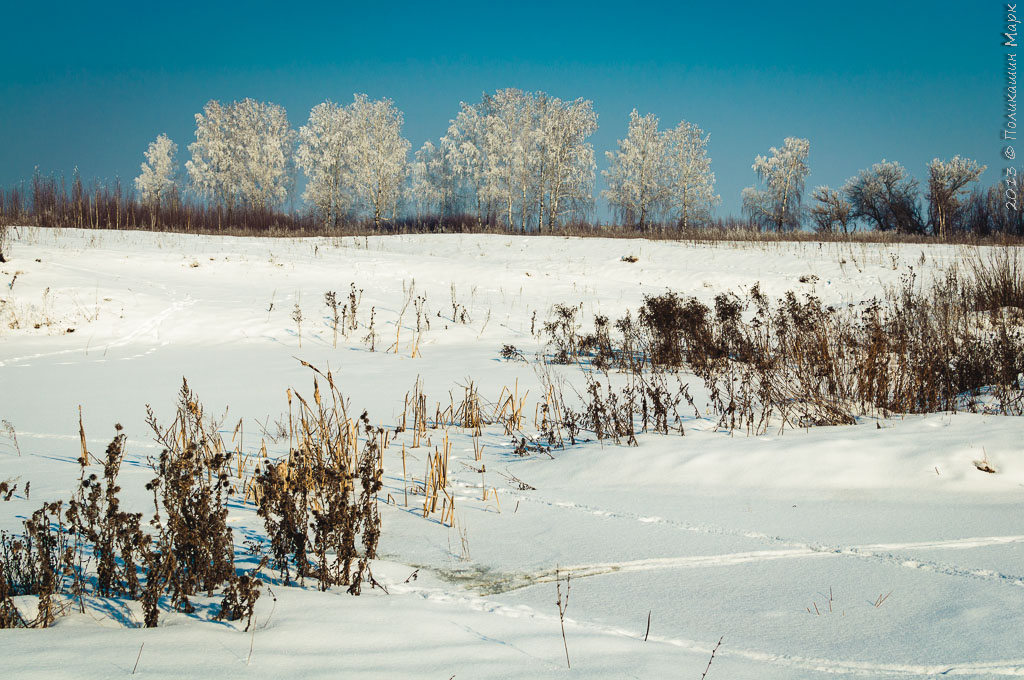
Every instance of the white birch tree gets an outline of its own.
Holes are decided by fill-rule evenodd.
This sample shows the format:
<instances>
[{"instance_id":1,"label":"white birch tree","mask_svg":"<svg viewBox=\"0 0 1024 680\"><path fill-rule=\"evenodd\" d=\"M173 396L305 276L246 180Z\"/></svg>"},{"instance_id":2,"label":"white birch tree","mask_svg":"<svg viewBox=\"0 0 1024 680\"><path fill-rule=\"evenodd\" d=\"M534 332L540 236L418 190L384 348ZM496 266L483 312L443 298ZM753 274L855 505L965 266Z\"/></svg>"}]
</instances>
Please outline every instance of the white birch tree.
<instances>
[{"instance_id":1,"label":"white birch tree","mask_svg":"<svg viewBox=\"0 0 1024 680\"><path fill-rule=\"evenodd\" d=\"M449 147L442 143L439 147L428 140L414 155L414 159L410 166L410 203L416 207L418 217L435 216L443 222L445 218L458 212L460 199L458 185Z\"/></svg>"},{"instance_id":2,"label":"white birch tree","mask_svg":"<svg viewBox=\"0 0 1024 680\"><path fill-rule=\"evenodd\" d=\"M351 149L353 190L357 201L373 215L375 228L379 229L382 221L396 217L405 179L408 173L408 155L412 144L400 134L404 117L390 99L371 100L364 94L357 94L350 106L351 120L354 132Z\"/></svg>"},{"instance_id":3,"label":"white birch tree","mask_svg":"<svg viewBox=\"0 0 1024 680\"><path fill-rule=\"evenodd\" d=\"M536 135L531 134L533 127L531 101L522 91L511 88L497 91L494 95L485 95L482 104L485 111L486 133L484 144L486 161L485 180L485 192L488 198L501 205L507 226L511 228L515 226L515 214L521 212L520 228L525 229L525 210L519 211L516 206L525 206L530 202L528 197L530 186L531 162L537 159L534 147L537 140Z\"/></svg>"},{"instance_id":4,"label":"white birch tree","mask_svg":"<svg viewBox=\"0 0 1024 680\"><path fill-rule=\"evenodd\" d=\"M373 216L375 227L379 229L383 221L396 217L409 169L408 154L411 144L401 136L403 117L390 99L371 100L364 94L357 94L349 105L343 107L329 101L319 104L311 111L309 122L299 130L300 143L296 155L297 163L306 175L308 182L304 198L312 204L328 225L337 225L344 217L364 214Z\"/></svg>"},{"instance_id":5,"label":"white birch tree","mask_svg":"<svg viewBox=\"0 0 1024 680\"><path fill-rule=\"evenodd\" d=\"M666 166L665 138L658 130L658 118L650 113L641 117L635 109L631 112L627 138L618 142L618 149L613 152L605 152L611 166L602 173L606 178L609 187L602 194L623 222L632 224L642 230L659 217L665 208L666 198L665 178L669 172Z\"/></svg>"},{"instance_id":6,"label":"white birch tree","mask_svg":"<svg viewBox=\"0 0 1024 680\"><path fill-rule=\"evenodd\" d=\"M448 177L446 195L456 198L451 202L457 205L462 197L475 206L478 223L504 222L509 228L527 229L547 227L551 230L569 216L581 214L592 207L594 172L593 146L586 140L596 129L598 121L591 102L582 99L566 102L541 92L532 93L510 88L484 95L478 104L462 103L459 113L440 142L437 158L439 177Z\"/></svg>"},{"instance_id":7,"label":"white birch tree","mask_svg":"<svg viewBox=\"0 0 1024 680\"><path fill-rule=\"evenodd\" d=\"M720 197L714 193L715 175L711 170L711 160L707 152L709 136L697 125L682 120L678 126L665 132L666 174L666 189L669 211L682 229L710 220L712 208L720 201Z\"/></svg>"},{"instance_id":8,"label":"white birch tree","mask_svg":"<svg viewBox=\"0 0 1024 680\"><path fill-rule=\"evenodd\" d=\"M177 145L164 134L160 134L148 147L144 154L146 160L141 166L141 173L133 182L140 194L141 200L152 207L151 220L154 224L161 206L165 206L177 196L177 175L178 169L175 159Z\"/></svg>"},{"instance_id":9,"label":"white birch tree","mask_svg":"<svg viewBox=\"0 0 1024 680\"><path fill-rule=\"evenodd\" d=\"M798 229L802 218L802 200L806 176L809 172L807 161L810 142L806 139L787 137L782 148L771 147L769 156L757 155L752 167L765 187L762 191L751 186L743 191L743 210L752 220L763 228L779 231L788 231Z\"/></svg>"},{"instance_id":10,"label":"white birch tree","mask_svg":"<svg viewBox=\"0 0 1024 680\"><path fill-rule=\"evenodd\" d=\"M463 190L474 207L478 226L490 220L492 209L492 205L487 183L487 169L489 165L487 143L487 117L482 105L473 105L462 102L456 118L452 121L446 134L441 140L442 151L449 158L454 180Z\"/></svg>"},{"instance_id":11,"label":"white birch tree","mask_svg":"<svg viewBox=\"0 0 1024 680\"><path fill-rule=\"evenodd\" d=\"M954 218L960 206L960 199L966 192L967 185L978 180L981 174L986 170L986 166L980 165L975 161L957 156L946 162L935 157L928 165L928 191L929 211L934 233L943 238L949 236Z\"/></svg>"},{"instance_id":12,"label":"white birch tree","mask_svg":"<svg viewBox=\"0 0 1024 680\"><path fill-rule=\"evenodd\" d=\"M208 102L202 114L196 114L196 141L188 146L192 158L186 165L192 184L198 193L231 209L241 206L262 210L275 207L285 200L291 185L291 165L295 136L289 125L285 110L278 105L246 99L225 106L216 101Z\"/></svg>"},{"instance_id":13,"label":"white birch tree","mask_svg":"<svg viewBox=\"0 0 1024 680\"><path fill-rule=\"evenodd\" d=\"M310 202L327 227L335 227L352 212L354 201L352 155L350 151L355 133L350 110L327 100L311 109L308 123L299 130L299 144L296 153L296 163L308 178L303 198Z\"/></svg>"},{"instance_id":14,"label":"white birch tree","mask_svg":"<svg viewBox=\"0 0 1024 680\"><path fill-rule=\"evenodd\" d=\"M440 195L439 184L431 174L431 165L434 159L438 154L438 149L431 141L427 141L414 155L413 160L409 167L410 186L408 204L414 206L418 221L428 215L436 214L441 211L440 205L442 201Z\"/></svg>"},{"instance_id":15,"label":"white birch tree","mask_svg":"<svg viewBox=\"0 0 1024 680\"><path fill-rule=\"evenodd\" d=\"M564 216L583 213L592 207L595 166L593 146L587 140L597 129L597 116L590 101L582 98L566 103L557 98L548 99L542 94L538 125L540 132L540 205L538 211L538 227L544 222L545 206L548 230L552 230L559 225Z\"/></svg>"}]
</instances>

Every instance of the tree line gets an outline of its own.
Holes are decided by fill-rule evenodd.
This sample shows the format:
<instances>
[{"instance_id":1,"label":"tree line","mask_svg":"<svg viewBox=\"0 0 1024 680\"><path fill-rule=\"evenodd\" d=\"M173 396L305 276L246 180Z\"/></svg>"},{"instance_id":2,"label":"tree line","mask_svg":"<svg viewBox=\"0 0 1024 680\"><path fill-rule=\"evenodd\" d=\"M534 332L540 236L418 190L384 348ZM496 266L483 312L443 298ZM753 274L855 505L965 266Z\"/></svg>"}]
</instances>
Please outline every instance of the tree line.
<instances>
[{"instance_id":1,"label":"tree line","mask_svg":"<svg viewBox=\"0 0 1024 680\"><path fill-rule=\"evenodd\" d=\"M593 225L596 164L590 136L597 130L597 115L590 100L565 101L542 92L505 89L461 105L445 133L410 155L411 143L402 135L403 115L390 99L372 100L361 93L345 106L327 100L313 108L305 125L292 130L283 107L250 99L228 103L210 100L196 117L196 130L183 173L177 159L178 145L162 133L146 148L140 174L129 187L102 185L84 186L77 172L70 185L36 174L30 186L0 191L0 219L7 224L27 218L44 225L166 228L326 230L361 224L377 231L449 228L551 233L573 225ZM985 167L960 156L928 163L925 188L899 163L884 160L860 172L838 188L818 186L805 196L810 140L790 136L751 164L758 183L742 191L743 220L728 223L779 233L806 229L846 235L859 227L903 234L948 237L958 233L1024 235L1022 213L1003 200L1006 186L977 187ZM621 227L645 232L655 228L688 231L710 226L719 201L708 151L709 134L688 120L662 131L657 116L633 112L617 149L607 152L606 189L601 194ZM294 196L298 171L304 175L303 207L284 209Z\"/></svg>"}]
</instances>

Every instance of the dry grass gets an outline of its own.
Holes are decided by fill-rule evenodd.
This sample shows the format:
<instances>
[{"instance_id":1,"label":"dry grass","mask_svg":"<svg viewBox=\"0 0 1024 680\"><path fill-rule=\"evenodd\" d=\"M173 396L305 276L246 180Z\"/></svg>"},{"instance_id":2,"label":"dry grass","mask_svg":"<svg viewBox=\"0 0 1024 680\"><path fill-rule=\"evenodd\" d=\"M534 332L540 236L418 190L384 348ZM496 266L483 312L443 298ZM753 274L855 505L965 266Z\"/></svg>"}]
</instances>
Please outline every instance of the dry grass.
<instances>
[{"instance_id":1,"label":"dry grass","mask_svg":"<svg viewBox=\"0 0 1024 680\"><path fill-rule=\"evenodd\" d=\"M84 610L84 596L129 598L141 602L147 628L158 625L162 601L183 612L195 611L189 599L198 594L223 596L217 619L246 620L248 630L261 587L260 572L272 558L287 582L293 569L299 579L315 578L322 589L341 584L357 595L374 557L380 532L377 495L382 486L382 449L388 445L384 430L370 426L366 413L352 420L331 375L306 364L314 373L313 396L308 400L296 392L298 413L289 419L290 453L282 462L271 464L261 443L260 468L250 469L252 453L243 453L241 421L232 435L233 449L219 435L220 424L206 417L200 401L184 382L175 417L166 427L159 425L151 410L147 419L163 449L150 463L156 476L146 487L153 494L154 512L149 520L122 509L118 477L125 453L125 437L119 430L101 458L87 450L81 421L80 483L69 502L49 501L27 519L19 536L0 532L0 627L46 627L74 604ZM259 514L265 519L272 553L246 574L236 571L233 534L227 523L227 498L241 491L256 501ZM34 595L37 613L28 618L11 598ZM0 495L17 488L4 483ZM444 508L454 517L454 501ZM320 394L320 381L324 381L327 396Z\"/></svg>"},{"instance_id":2,"label":"dry grass","mask_svg":"<svg viewBox=\"0 0 1024 680\"><path fill-rule=\"evenodd\" d=\"M790 293L772 302L755 286L745 297L721 293L710 307L697 299L670 292L647 298L635 318L628 314L613 324L598 316L593 333L580 335L575 307L558 305L546 327L550 360L556 363L575 363L583 367L586 384L582 411L552 408L551 395L562 394L541 376L546 393L540 425L552 444L562 445L561 431L580 425L599 438L634 444L636 426L665 433L682 423L678 409L687 405L700 415L681 376L691 373L703 382L710 399L706 410L716 415L719 427L759 434L774 424L781 428L854 423L857 416L966 410L1020 415L1024 410L1024 295L1024 274L1015 249L967 259L967 275L954 265L932 283L922 286L911 271L899 284L862 308L833 308L813 296ZM608 374L613 369L625 375L625 385L614 389Z\"/></svg>"},{"instance_id":3,"label":"dry grass","mask_svg":"<svg viewBox=\"0 0 1024 680\"><path fill-rule=\"evenodd\" d=\"M348 405L331 375L303 362L314 374L312 398L307 398L295 392L299 412L293 418L290 404L289 418L290 444L287 458L276 463L265 461L256 479L256 504L267 530L273 562L287 584L294 576L301 583L308 577L316 578L320 588L325 590L334 585L348 586L349 593L358 594L364 579L370 578L369 561L374 558L380 531L380 519L377 510L377 495L382 487L383 468L381 452L388 442L383 429L372 427L365 412L357 418L348 417ZM321 380L327 391L325 396L320 392Z\"/></svg>"}]
</instances>

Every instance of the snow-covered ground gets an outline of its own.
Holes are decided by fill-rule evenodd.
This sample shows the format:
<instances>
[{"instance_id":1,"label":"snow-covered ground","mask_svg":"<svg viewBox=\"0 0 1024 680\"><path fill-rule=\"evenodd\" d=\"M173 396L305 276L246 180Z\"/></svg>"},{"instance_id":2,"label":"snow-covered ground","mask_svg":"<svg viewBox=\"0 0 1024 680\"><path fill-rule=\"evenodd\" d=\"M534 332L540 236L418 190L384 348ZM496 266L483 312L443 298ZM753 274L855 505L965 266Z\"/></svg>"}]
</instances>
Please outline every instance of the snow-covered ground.
<instances>
[{"instance_id":1,"label":"snow-covered ground","mask_svg":"<svg viewBox=\"0 0 1024 680\"><path fill-rule=\"evenodd\" d=\"M88 613L66 616L51 629L0 631L3 674L12 678L107 677L133 673L144 677L699 678L721 638L708 678L1024 676L1024 428L1019 418L946 413L748 436L714 430L715 420L689 413L684 435L642 435L636 448L589 442L544 454L518 457L501 425L484 428L482 460L475 460L471 432L449 427L455 528L422 515L412 479L422 480L428 448L412 449L407 431L386 449L381 556L372 573L390 592L367 588L361 597L272 584L257 604L254 635L238 624L211 621L216 597L192 615L166 613L159 629L142 629L136 604L96 600ZM585 328L596 313L615 319L666 288L709 301L721 291L746 292L756 281L772 299L790 290L815 294L828 304L859 304L911 274L927 280L968 253L956 247L910 245L665 243L637 240L451 235L329 239L243 239L160 234L20 229L11 262L0 266L0 414L18 438L0 429L0 478L31 482L31 497L0 502L0 528L13 531L45 499L69 498L78 478L79 406L90 448L99 453L120 422L129 437L121 483L130 505L150 512L148 457L159 451L145 423L145 405L169 422L183 376L211 414L222 415L226 441L243 421L243 449L284 450L268 438L288 411L286 389L311 392L311 374L297 359L332 370L354 410L367 409L372 423L394 427L419 375L432 418L436 404L458 403L470 379L491 404L508 388L522 397L529 431L542 394L533 358L544 346L536 331L555 303L582 304ZM334 344L323 293L333 290L346 303L351 283L362 292L358 328ZM233 501L231 513L240 564L252 563L241 542L264 533L253 506ZM572 668L567 669L556 599L556 570L572 576L564 633ZM413 358L416 314L411 303L396 324L409 293L424 297L429 322ZM514 344L531 362L502 360L498 350ZM569 385L580 384L578 368L560 367ZM366 338L372 310L377 337L373 353ZM973 463L983 458L998 471L984 474ZM409 472L403 482L401 448L404 441ZM445 435L431 430L432 447Z\"/></svg>"}]
</instances>

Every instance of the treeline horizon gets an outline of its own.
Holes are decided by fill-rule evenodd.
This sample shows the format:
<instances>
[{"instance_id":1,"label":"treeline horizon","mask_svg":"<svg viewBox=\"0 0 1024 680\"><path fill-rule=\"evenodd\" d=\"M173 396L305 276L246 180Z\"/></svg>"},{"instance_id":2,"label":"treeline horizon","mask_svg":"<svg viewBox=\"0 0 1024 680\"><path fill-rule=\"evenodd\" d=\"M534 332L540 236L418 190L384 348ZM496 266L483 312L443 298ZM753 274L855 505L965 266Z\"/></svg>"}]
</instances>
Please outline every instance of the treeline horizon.
<instances>
[{"instance_id":1,"label":"treeline horizon","mask_svg":"<svg viewBox=\"0 0 1024 680\"><path fill-rule=\"evenodd\" d=\"M438 215L399 218L376 226L372 218L349 219L328 227L322 224L311 210L284 210L241 206L232 210L187 198L156 207L141 201L133 188L118 181L85 183L75 174L70 182L63 176L35 174L30 184L0 190L0 226L127 230L234 236L288 237L293 236L362 236L404 234L456 233L664 239L669 240L806 241L840 241L977 244L1024 244L1024 215L1012 212L1013 222L1006 223L1007 229L953 231L942 237L935 234L907 234L868 228L828 232L807 228L785 231L766 230L752 218L729 216L714 217L685 228L675 223L651 222L643 230L613 222L573 221L551 231L525 230L507 226L494 219L480 223L473 214L452 214L443 219ZM974 190L967 204L988 213L988 205L1000 186Z\"/></svg>"},{"instance_id":2,"label":"treeline horizon","mask_svg":"<svg viewBox=\"0 0 1024 680\"><path fill-rule=\"evenodd\" d=\"M249 99L225 104L211 100L196 117L196 135L182 173L174 141L161 134L146 149L140 175L131 182L83 180L76 169L70 178L36 172L30 180L0 190L0 225L154 230L238 234L339 234L471 232L700 238L713 234L749 238L869 238L874 231L889 238L954 241L996 238L1024 239L1024 220L1013 179L982 187L978 181L987 168L961 156L930 162L924 188L900 163L882 160L837 188L818 186L805 197L810 141L793 136L753 160L754 185L742 191L742 216L716 216L715 177L707 151L708 134L696 124L681 120L675 128L661 129L657 117L632 111L626 137L605 154L610 166L602 172L608 188L600 193L615 217L607 222L594 218L596 165L589 137L597 128L597 116L589 100L563 101L544 93L505 89L461 107L438 142L428 141L414 154L401 132L403 116L388 99L374 100L359 94L346 106L327 101L313 108L307 124L293 131L282 107ZM306 180L300 197L295 182L300 171Z\"/></svg>"}]
</instances>

